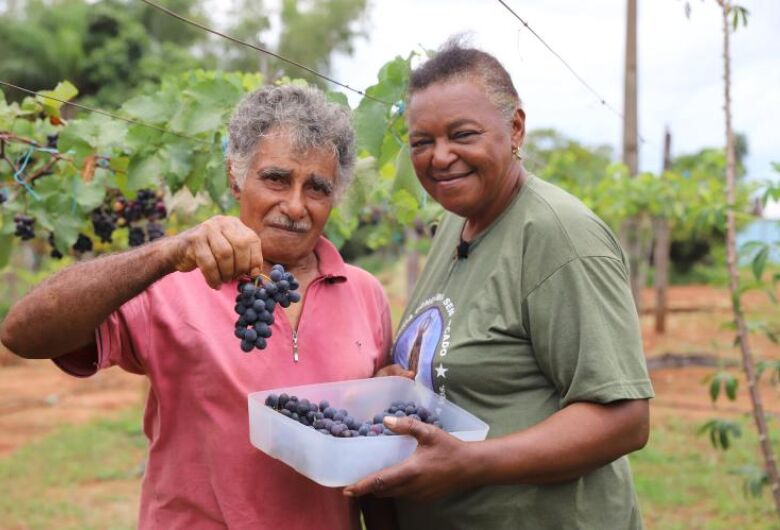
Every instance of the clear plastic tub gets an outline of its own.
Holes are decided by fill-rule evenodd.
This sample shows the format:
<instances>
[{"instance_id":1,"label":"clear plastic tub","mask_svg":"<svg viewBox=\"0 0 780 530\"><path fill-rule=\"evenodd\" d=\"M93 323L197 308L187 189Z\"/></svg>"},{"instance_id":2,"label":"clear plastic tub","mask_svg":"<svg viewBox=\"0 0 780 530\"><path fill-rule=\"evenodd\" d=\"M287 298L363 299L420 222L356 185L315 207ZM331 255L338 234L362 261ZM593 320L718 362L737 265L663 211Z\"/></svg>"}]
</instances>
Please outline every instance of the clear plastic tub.
<instances>
[{"instance_id":1,"label":"clear plastic tub","mask_svg":"<svg viewBox=\"0 0 780 530\"><path fill-rule=\"evenodd\" d=\"M375 378L271 389L248 395L250 440L255 447L290 466L303 475L324 486L339 487L349 485L374 472L401 462L413 453L417 445L416 439L408 435L394 436L339 438L322 434L287 417L265 405L267 395L284 393L315 401L327 400L332 407L346 409L356 419L369 420L398 400L411 401L436 413L446 431L464 441L485 440L489 427L475 416L409 379L401 377L380 377Z\"/></svg>"}]
</instances>

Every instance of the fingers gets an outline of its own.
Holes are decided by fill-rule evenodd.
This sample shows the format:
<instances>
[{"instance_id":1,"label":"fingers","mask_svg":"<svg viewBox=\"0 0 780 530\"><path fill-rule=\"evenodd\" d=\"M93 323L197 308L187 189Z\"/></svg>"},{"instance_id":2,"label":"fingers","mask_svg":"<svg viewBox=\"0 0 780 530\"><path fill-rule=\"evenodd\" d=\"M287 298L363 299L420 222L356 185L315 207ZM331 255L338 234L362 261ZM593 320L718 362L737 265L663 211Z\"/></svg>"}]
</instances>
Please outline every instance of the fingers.
<instances>
[{"instance_id":1,"label":"fingers","mask_svg":"<svg viewBox=\"0 0 780 530\"><path fill-rule=\"evenodd\" d=\"M216 289L223 283L229 282L240 275L249 274L255 276L261 274L263 261L261 242L256 233L235 217L223 216L214 216L186 234L187 256L179 262L177 269L185 272L196 267L200 269L209 286Z\"/></svg>"},{"instance_id":2,"label":"fingers","mask_svg":"<svg viewBox=\"0 0 780 530\"><path fill-rule=\"evenodd\" d=\"M253 236L248 246L249 250L249 261L248 270L251 276L256 276L261 275L263 263L263 257L261 241L259 237L252 231L248 229Z\"/></svg>"},{"instance_id":3,"label":"fingers","mask_svg":"<svg viewBox=\"0 0 780 530\"><path fill-rule=\"evenodd\" d=\"M222 231L210 230L208 234L208 242L211 252L215 259L219 275L220 283L226 283L232 280L235 275L235 265L234 248L226 237Z\"/></svg>"},{"instance_id":4,"label":"fingers","mask_svg":"<svg viewBox=\"0 0 780 530\"><path fill-rule=\"evenodd\" d=\"M207 239L195 242L190 251L194 258L195 266L200 270L209 286L214 289L218 289L221 283L219 267L216 260L207 243Z\"/></svg>"},{"instance_id":5,"label":"fingers","mask_svg":"<svg viewBox=\"0 0 780 530\"><path fill-rule=\"evenodd\" d=\"M238 222L228 222L222 228L222 234L232 247L233 261L231 278L244 274L249 274L253 276L259 275L262 271L262 267L263 259L260 239L255 232L244 225L240 221L236 220Z\"/></svg>"},{"instance_id":6,"label":"fingers","mask_svg":"<svg viewBox=\"0 0 780 530\"><path fill-rule=\"evenodd\" d=\"M355 484L346 487L343 492L344 496L354 497L372 494L378 497L388 497L397 496L404 486L407 485L414 475L410 469L404 464L385 469L377 473L368 476Z\"/></svg>"},{"instance_id":7,"label":"fingers","mask_svg":"<svg viewBox=\"0 0 780 530\"><path fill-rule=\"evenodd\" d=\"M403 417L385 416L383 424L397 434L407 434L413 436L421 446L430 445L434 442L436 436L443 431L435 427L409 417Z\"/></svg>"},{"instance_id":8,"label":"fingers","mask_svg":"<svg viewBox=\"0 0 780 530\"><path fill-rule=\"evenodd\" d=\"M413 371L404 369L403 367L398 364L393 364L384 367L375 373L375 377L396 376L400 376L409 378L414 380L415 374Z\"/></svg>"}]
</instances>

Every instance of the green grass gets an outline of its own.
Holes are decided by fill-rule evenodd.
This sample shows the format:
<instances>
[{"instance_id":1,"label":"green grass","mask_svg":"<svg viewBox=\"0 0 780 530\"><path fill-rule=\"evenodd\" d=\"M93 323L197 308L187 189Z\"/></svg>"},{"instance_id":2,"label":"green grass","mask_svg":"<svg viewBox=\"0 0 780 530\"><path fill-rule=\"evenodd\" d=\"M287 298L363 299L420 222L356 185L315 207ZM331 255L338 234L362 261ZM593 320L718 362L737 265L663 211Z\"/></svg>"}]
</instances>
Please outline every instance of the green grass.
<instances>
[{"instance_id":1,"label":"green grass","mask_svg":"<svg viewBox=\"0 0 780 530\"><path fill-rule=\"evenodd\" d=\"M141 429L141 412L139 408L121 413L116 419L96 421L85 425L65 427L37 442L24 446L0 461L0 529L7 530L128 530L136 527L140 471L146 453L146 442Z\"/></svg>"},{"instance_id":2,"label":"green grass","mask_svg":"<svg viewBox=\"0 0 780 530\"><path fill-rule=\"evenodd\" d=\"M142 412L134 408L111 420L100 420L81 426L64 428L35 443L26 446L0 461L0 530L129 530L136 527L140 483L139 466L145 455L145 440L140 430ZM695 434L701 421L691 421L673 417L666 417L654 424L648 447L630 457L646 529L651 530L776 530L780 529L767 488L760 499L744 496L742 478L731 473L733 469L760 462L751 418L740 419L744 433L727 452L714 450L706 437Z\"/></svg>"},{"instance_id":3,"label":"green grass","mask_svg":"<svg viewBox=\"0 0 780 530\"><path fill-rule=\"evenodd\" d=\"M698 435L697 430L702 421L691 421L672 417L654 425L649 443L645 449L631 456L631 463L644 520L648 529L681 530L733 530L761 530L780 529L778 520L768 488L764 488L762 498L745 496L743 477L733 474L734 470L743 466L761 464L752 418L740 419L742 434L727 451L713 449L707 436Z\"/></svg>"}]
</instances>

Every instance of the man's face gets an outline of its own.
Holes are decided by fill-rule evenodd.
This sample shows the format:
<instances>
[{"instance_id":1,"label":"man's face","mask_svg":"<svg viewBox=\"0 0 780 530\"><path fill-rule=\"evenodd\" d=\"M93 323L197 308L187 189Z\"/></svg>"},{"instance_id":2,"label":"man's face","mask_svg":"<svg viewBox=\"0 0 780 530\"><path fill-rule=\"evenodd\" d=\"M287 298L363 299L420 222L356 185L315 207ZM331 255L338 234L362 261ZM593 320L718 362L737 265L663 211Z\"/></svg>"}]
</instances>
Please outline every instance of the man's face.
<instances>
[{"instance_id":1,"label":"man's face","mask_svg":"<svg viewBox=\"0 0 780 530\"><path fill-rule=\"evenodd\" d=\"M292 266L312 253L333 206L337 161L333 153L323 150L313 150L306 153L297 152L285 133L278 131L262 138L241 190L234 189L234 195L240 203L240 220L260 236L264 258L274 262Z\"/></svg>"}]
</instances>

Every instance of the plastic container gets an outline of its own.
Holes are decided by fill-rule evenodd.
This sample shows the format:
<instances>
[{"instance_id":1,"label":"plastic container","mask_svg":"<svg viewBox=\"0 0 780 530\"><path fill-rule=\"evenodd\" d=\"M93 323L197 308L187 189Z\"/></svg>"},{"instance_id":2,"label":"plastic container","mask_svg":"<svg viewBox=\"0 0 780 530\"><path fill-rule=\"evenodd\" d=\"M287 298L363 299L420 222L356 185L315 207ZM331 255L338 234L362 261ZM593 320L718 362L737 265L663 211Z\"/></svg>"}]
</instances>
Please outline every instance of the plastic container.
<instances>
[{"instance_id":1,"label":"plastic container","mask_svg":"<svg viewBox=\"0 0 780 530\"><path fill-rule=\"evenodd\" d=\"M464 441L485 440L489 427L475 416L409 379L401 377L380 377L375 378L271 389L248 395L250 438L255 447L290 466L303 475L324 486L337 487L349 485L374 472L401 462L414 452L418 441L407 435L369 437L339 438L322 434L287 417L264 404L267 395L285 393L318 402L326 399L332 407L346 409L355 419L368 420L388 407L395 400L412 401L436 413L446 431Z\"/></svg>"}]
</instances>

